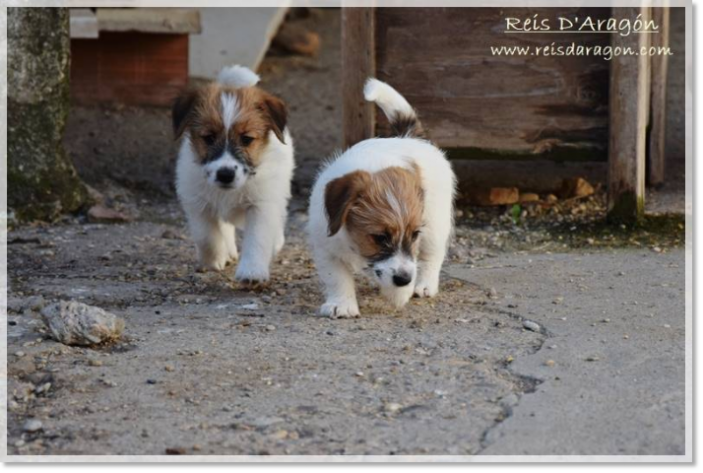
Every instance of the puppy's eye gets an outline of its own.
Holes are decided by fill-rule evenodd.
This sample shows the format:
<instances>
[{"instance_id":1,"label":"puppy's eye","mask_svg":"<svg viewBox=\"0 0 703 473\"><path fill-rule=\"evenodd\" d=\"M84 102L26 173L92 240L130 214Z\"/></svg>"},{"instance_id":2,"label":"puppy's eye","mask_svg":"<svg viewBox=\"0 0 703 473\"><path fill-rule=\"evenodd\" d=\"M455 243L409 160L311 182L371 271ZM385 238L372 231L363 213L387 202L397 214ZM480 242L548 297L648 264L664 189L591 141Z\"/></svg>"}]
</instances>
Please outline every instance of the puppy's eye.
<instances>
[{"instance_id":1,"label":"puppy's eye","mask_svg":"<svg viewBox=\"0 0 703 473\"><path fill-rule=\"evenodd\" d=\"M205 143L205 144L209 146L215 143L216 139L217 139L216 135L211 133L206 133L208 134L201 135L201 137Z\"/></svg>"},{"instance_id":2,"label":"puppy's eye","mask_svg":"<svg viewBox=\"0 0 703 473\"><path fill-rule=\"evenodd\" d=\"M245 147L250 145L254 140L254 138L250 136L244 135L243 134L240 138L242 145L245 146Z\"/></svg>"},{"instance_id":3,"label":"puppy's eye","mask_svg":"<svg viewBox=\"0 0 703 473\"><path fill-rule=\"evenodd\" d=\"M390 240L390 236L387 234L373 234L372 237L377 245L384 247L389 246L391 242Z\"/></svg>"},{"instance_id":4,"label":"puppy's eye","mask_svg":"<svg viewBox=\"0 0 703 473\"><path fill-rule=\"evenodd\" d=\"M411 238L413 242L416 241L420 234L421 233L420 230L417 230L412 233Z\"/></svg>"}]
</instances>

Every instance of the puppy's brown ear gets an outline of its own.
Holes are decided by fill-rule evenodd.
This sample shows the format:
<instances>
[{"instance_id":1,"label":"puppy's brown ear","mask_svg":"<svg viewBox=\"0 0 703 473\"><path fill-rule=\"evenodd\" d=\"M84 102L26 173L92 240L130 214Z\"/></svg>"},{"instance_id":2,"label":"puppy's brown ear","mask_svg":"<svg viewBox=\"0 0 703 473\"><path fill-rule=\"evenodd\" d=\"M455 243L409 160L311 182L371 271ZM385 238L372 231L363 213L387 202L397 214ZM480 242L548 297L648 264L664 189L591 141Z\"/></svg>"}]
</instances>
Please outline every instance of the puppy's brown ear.
<instances>
[{"instance_id":1,"label":"puppy's brown ear","mask_svg":"<svg viewBox=\"0 0 703 473\"><path fill-rule=\"evenodd\" d=\"M172 120L174 135L176 139L180 138L192 120L193 115L193 111L196 105L198 96L198 90L190 89L183 92L174 102L172 109Z\"/></svg>"},{"instance_id":2,"label":"puppy's brown ear","mask_svg":"<svg viewBox=\"0 0 703 473\"><path fill-rule=\"evenodd\" d=\"M325 188L325 208L328 219L328 236L332 236L336 234L346 222L348 214L352 204L360 194L369 175L363 171L357 171L330 181Z\"/></svg>"},{"instance_id":3,"label":"puppy's brown ear","mask_svg":"<svg viewBox=\"0 0 703 473\"><path fill-rule=\"evenodd\" d=\"M267 114L269 121L269 126L281 143L285 143L283 135L283 131L286 127L288 114L286 105L282 100L270 94L266 94L263 101L262 106L263 111Z\"/></svg>"}]
</instances>

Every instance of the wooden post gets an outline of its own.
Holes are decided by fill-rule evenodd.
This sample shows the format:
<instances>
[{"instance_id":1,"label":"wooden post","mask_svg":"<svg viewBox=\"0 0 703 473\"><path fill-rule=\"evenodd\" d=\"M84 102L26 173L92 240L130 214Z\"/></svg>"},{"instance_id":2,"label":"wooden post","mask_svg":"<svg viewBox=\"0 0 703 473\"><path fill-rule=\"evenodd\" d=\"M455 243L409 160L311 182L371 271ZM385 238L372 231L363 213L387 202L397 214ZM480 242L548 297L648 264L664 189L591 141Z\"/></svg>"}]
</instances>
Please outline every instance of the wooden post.
<instances>
[{"instance_id":1,"label":"wooden post","mask_svg":"<svg viewBox=\"0 0 703 473\"><path fill-rule=\"evenodd\" d=\"M375 110L373 106L365 101L363 95L363 86L367 78L375 75L375 49L374 44L375 22L375 8L342 8L342 81L344 146L348 147L362 140L372 137L374 133L375 121Z\"/></svg>"},{"instance_id":2,"label":"wooden post","mask_svg":"<svg viewBox=\"0 0 703 473\"><path fill-rule=\"evenodd\" d=\"M646 130L649 112L650 73L649 68L649 55L638 53L642 47L649 47L651 34L635 33L625 36L616 33L611 35L613 48L631 48L636 54L622 54L614 56L611 62L609 115L610 119L608 190L608 220L616 222L632 224L639 222L644 213L646 140ZM634 8L612 8L612 15L618 22L622 19L627 19L634 23L639 14L644 23L650 19L651 7L636 7Z\"/></svg>"},{"instance_id":3,"label":"wooden post","mask_svg":"<svg viewBox=\"0 0 703 473\"><path fill-rule=\"evenodd\" d=\"M665 163L666 92L667 82L668 56L664 54L651 56L651 115L647 172L648 183L653 186L661 185L664 181ZM660 7L652 9L652 18L655 24L659 26L660 33L651 35L652 47L669 47L669 19L670 11L669 7Z\"/></svg>"}]
</instances>

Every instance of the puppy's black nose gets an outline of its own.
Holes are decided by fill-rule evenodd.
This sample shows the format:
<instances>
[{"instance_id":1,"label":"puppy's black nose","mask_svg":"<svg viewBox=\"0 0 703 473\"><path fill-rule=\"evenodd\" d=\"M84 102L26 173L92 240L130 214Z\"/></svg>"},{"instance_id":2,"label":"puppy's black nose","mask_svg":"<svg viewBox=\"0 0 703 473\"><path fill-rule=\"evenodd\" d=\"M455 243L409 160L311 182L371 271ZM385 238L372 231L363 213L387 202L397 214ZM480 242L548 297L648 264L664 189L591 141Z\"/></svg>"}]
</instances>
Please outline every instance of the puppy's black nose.
<instances>
[{"instance_id":1,"label":"puppy's black nose","mask_svg":"<svg viewBox=\"0 0 703 473\"><path fill-rule=\"evenodd\" d=\"M393 282L396 286L401 287L406 286L412 281L412 277L406 273L398 273L400 274L395 274L393 277Z\"/></svg>"},{"instance_id":2,"label":"puppy's black nose","mask_svg":"<svg viewBox=\"0 0 703 473\"><path fill-rule=\"evenodd\" d=\"M221 183L226 184L230 184L234 181L235 177L235 170L231 168L219 168L216 174L216 180Z\"/></svg>"}]
</instances>

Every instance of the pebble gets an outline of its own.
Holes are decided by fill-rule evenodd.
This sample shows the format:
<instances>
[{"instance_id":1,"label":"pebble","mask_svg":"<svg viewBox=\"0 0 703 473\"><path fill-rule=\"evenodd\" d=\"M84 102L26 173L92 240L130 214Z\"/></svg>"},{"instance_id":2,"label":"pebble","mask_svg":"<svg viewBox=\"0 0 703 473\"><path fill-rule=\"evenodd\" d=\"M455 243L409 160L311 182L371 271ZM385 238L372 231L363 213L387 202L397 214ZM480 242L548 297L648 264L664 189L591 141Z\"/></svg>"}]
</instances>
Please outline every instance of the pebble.
<instances>
[{"instance_id":1,"label":"pebble","mask_svg":"<svg viewBox=\"0 0 703 473\"><path fill-rule=\"evenodd\" d=\"M493 287L491 287L488 292L488 296L492 299L497 299L498 297L498 295L496 289Z\"/></svg>"},{"instance_id":2,"label":"pebble","mask_svg":"<svg viewBox=\"0 0 703 473\"><path fill-rule=\"evenodd\" d=\"M167 365L163 368L168 372L172 372L175 371L175 368L171 365Z\"/></svg>"},{"instance_id":3,"label":"pebble","mask_svg":"<svg viewBox=\"0 0 703 473\"><path fill-rule=\"evenodd\" d=\"M273 325L267 325L265 328L266 331L271 332L276 330L276 327Z\"/></svg>"},{"instance_id":4,"label":"pebble","mask_svg":"<svg viewBox=\"0 0 703 473\"><path fill-rule=\"evenodd\" d=\"M402 405L398 403L388 403L384 405L384 411L391 414L399 412L402 408Z\"/></svg>"},{"instance_id":5,"label":"pebble","mask_svg":"<svg viewBox=\"0 0 703 473\"><path fill-rule=\"evenodd\" d=\"M98 367L103 366L103 361L101 360L94 359L90 359L88 362L90 366Z\"/></svg>"},{"instance_id":6,"label":"pebble","mask_svg":"<svg viewBox=\"0 0 703 473\"><path fill-rule=\"evenodd\" d=\"M601 359L597 356L593 355L594 356L588 356L586 359L586 361L593 362L598 361Z\"/></svg>"},{"instance_id":7,"label":"pebble","mask_svg":"<svg viewBox=\"0 0 703 473\"><path fill-rule=\"evenodd\" d=\"M544 362L544 366L551 367L555 366L555 361L551 359L549 359Z\"/></svg>"},{"instance_id":8,"label":"pebble","mask_svg":"<svg viewBox=\"0 0 703 473\"><path fill-rule=\"evenodd\" d=\"M23 425L23 431L31 433L36 432L43 429L43 425L41 421L37 419L27 419Z\"/></svg>"},{"instance_id":9,"label":"pebble","mask_svg":"<svg viewBox=\"0 0 703 473\"><path fill-rule=\"evenodd\" d=\"M19 351L15 352L15 357L20 358L24 357L25 355L26 354L22 351Z\"/></svg>"},{"instance_id":10,"label":"pebble","mask_svg":"<svg viewBox=\"0 0 703 473\"><path fill-rule=\"evenodd\" d=\"M605 318L601 321L604 323L609 323L611 320L609 318Z\"/></svg>"},{"instance_id":11,"label":"pebble","mask_svg":"<svg viewBox=\"0 0 703 473\"><path fill-rule=\"evenodd\" d=\"M540 332L541 330L541 326L535 322L528 320L524 320L523 323L523 327L528 330L535 332Z\"/></svg>"},{"instance_id":12,"label":"pebble","mask_svg":"<svg viewBox=\"0 0 703 473\"><path fill-rule=\"evenodd\" d=\"M277 440L282 440L288 437L288 431L282 429L272 433L269 437L272 439Z\"/></svg>"}]
</instances>

